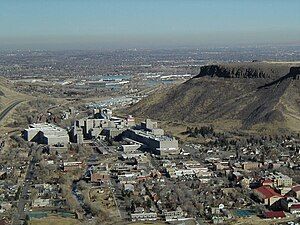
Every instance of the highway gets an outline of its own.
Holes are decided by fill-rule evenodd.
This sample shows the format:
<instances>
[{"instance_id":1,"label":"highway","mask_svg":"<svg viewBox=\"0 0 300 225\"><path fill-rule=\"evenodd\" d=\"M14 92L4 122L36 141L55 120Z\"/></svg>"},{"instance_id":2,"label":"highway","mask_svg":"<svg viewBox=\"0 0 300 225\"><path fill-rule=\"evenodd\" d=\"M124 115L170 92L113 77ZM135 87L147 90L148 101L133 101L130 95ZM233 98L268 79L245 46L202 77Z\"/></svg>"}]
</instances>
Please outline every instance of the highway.
<instances>
[{"instance_id":1,"label":"highway","mask_svg":"<svg viewBox=\"0 0 300 225\"><path fill-rule=\"evenodd\" d=\"M16 101L12 103L0 113L0 123L8 113L15 107L22 102L24 101L18 100L20 101Z\"/></svg>"}]
</instances>

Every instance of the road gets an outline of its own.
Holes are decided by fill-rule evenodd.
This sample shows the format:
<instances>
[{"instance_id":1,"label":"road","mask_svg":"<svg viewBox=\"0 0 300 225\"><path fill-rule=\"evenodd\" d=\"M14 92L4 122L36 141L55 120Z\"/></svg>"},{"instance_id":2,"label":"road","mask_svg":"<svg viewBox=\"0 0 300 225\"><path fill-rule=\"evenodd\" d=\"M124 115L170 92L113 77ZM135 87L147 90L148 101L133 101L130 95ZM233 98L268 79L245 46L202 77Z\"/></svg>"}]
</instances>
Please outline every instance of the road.
<instances>
[{"instance_id":1,"label":"road","mask_svg":"<svg viewBox=\"0 0 300 225\"><path fill-rule=\"evenodd\" d=\"M111 146L109 146L104 142L101 140L95 140L92 142L96 145L95 146L99 147L100 152L103 152L101 153L105 155L108 154L115 154L116 152L115 147Z\"/></svg>"},{"instance_id":2,"label":"road","mask_svg":"<svg viewBox=\"0 0 300 225\"><path fill-rule=\"evenodd\" d=\"M22 190L20 194L19 200L17 208L17 212L14 216L13 219L12 224L15 225L23 224L22 220L24 220L26 216L24 211L25 205L28 201L27 199L26 201L26 197L30 184L31 183L29 183L32 178L32 174L31 171L33 171L34 166L34 162L32 158L29 164L25 178L24 184ZM0 113L0 122L5 118L7 114L19 104L23 102L22 100L18 100L20 101L15 101L12 103L7 107Z\"/></svg>"},{"instance_id":3,"label":"road","mask_svg":"<svg viewBox=\"0 0 300 225\"><path fill-rule=\"evenodd\" d=\"M1 119L2 121L6 115L15 107L22 102L24 101L19 100L21 101L16 101L12 103L0 113L0 121L1 123Z\"/></svg>"},{"instance_id":4,"label":"road","mask_svg":"<svg viewBox=\"0 0 300 225\"><path fill-rule=\"evenodd\" d=\"M126 210L124 201L123 201L119 198L122 197L122 193L120 189L117 184L115 179L111 177L109 181L109 185L111 193L113 194L113 198L119 217L123 219L124 220L129 220L130 218ZM106 143L106 142L99 140L94 140L94 144L100 148L98 149L102 152L105 152L106 154L113 155L117 153L115 147L113 146L108 146Z\"/></svg>"},{"instance_id":5,"label":"road","mask_svg":"<svg viewBox=\"0 0 300 225\"><path fill-rule=\"evenodd\" d=\"M36 161L34 156L31 156L31 159L29 163L25 177L24 183L20 194L19 199L17 206L17 211L12 220L12 225L19 225L23 224L26 218L25 207L26 203L27 203L31 202L28 199L27 194L28 196L28 191L30 187L32 179L33 179L34 169ZM31 149L29 154L32 155L33 149Z\"/></svg>"},{"instance_id":6,"label":"road","mask_svg":"<svg viewBox=\"0 0 300 225\"><path fill-rule=\"evenodd\" d=\"M117 183L115 179L114 178L110 178L110 187L113 194L114 201L119 215L123 220L128 220L131 218L126 210L125 204L124 200L121 200L122 194L122 192L120 188L119 188Z\"/></svg>"}]
</instances>

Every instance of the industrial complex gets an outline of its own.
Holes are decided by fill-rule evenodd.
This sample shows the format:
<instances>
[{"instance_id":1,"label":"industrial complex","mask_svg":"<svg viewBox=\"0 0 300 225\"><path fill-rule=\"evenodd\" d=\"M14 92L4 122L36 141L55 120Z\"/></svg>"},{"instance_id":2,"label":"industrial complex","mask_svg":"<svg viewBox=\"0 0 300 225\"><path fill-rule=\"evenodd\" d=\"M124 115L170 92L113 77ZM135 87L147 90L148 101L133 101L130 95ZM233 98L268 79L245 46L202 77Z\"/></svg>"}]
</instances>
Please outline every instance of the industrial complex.
<instances>
[{"instance_id":1,"label":"industrial complex","mask_svg":"<svg viewBox=\"0 0 300 225\"><path fill-rule=\"evenodd\" d=\"M135 119L130 115L125 118L121 118L112 116L112 110L104 108L102 109L94 109L92 118L84 118L76 121L71 131L71 140L76 143L83 143L84 140L95 139L118 140L122 140L126 142L131 146L135 146L131 149L136 149L139 147L154 154L160 155L179 154L178 141L172 137L164 135L164 130L159 128L158 127L157 122L154 122L149 119L139 125L135 125ZM129 149L130 148L123 144L123 148Z\"/></svg>"}]
</instances>

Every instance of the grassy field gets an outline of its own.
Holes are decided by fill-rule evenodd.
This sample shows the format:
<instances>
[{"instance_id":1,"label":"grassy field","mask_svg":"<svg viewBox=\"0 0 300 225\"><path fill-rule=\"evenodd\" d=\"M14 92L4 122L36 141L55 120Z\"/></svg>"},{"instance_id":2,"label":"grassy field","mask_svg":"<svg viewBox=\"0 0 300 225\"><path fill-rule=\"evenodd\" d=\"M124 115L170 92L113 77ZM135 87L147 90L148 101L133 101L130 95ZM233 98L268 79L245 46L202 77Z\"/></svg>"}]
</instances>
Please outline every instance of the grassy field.
<instances>
[{"instance_id":1,"label":"grassy field","mask_svg":"<svg viewBox=\"0 0 300 225\"><path fill-rule=\"evenodd\" d=\"M41 219L36 219L29 222L29 225L81 225L83 224L79 221L75 219L65 218L60 217L56 217L52 216L54 217L49 217ZM115 222L114 225L137 225L166 225L166 223L159 221L152 221L154 222L147 221L143 222L142 221L138 222L132 222L128 223L120 222ZM107 224L111 224L109 223L104 223Z\"/></svg>"},{"instance_id":2,"label":"grassy field","mask_svg":"<svg viewBox=\"0 0 300 225\"><path fill-rule=\"evenodd\" d=\"M75 219L68 218L56 217L52 216L54 217L49 217L41 219L36 219L29 222L29 225L81 225L80 221L79 221Z\"/></svg>"},{"instance_id":3,"label":"grassy field","mask_svg":"<svg viewBox=\"0 0 300 225\"><path fill-rule=\"evenodd\" d=\"M26 99L27 97L26 95L19 93L13 90L12 87L11 83L7 80L3 78L0 77L0 111L1 111L7 106L13 102L13 101Z\"/></svg>"},{"instance_id":4,"label":"grassy field","mask_svg":"<svg viewBox=\"0 0 300 225\"><path fill-rule=\"evenodd\" d=\"M171 223L165 223L161 221L152 221L154 222L146 221L138 221L140 222L136 222L128 223L128 225L166 225ZM181 223L180 222L178 223L174 223L177 224L193 225L197 225L196 224L194 220L188 220L190 221L185 221Z\"/></svg>"},{"instance_id":5,"label":"grassy field","mask_svg":"<svg viewBox=\"0 0 300 225\"><path fill-rule=\"evenodd\" d=\"M278 225L282 223L285 223L289 221L293 221L294 217L291 217L279 219L262 219L256 216L252 216L254 217L241 218L228 224L237 225Z\"/></svg>"},{"instance_id":6,"label":"grassy field","mask_svg":"<svg viewBox=\"0 0 300 225\"><path fill-rule=\"evenodd\" d=\"M217 120L213 122L215 123L184 123L174 122L160 121L159 126L163 129L164 129L166 133L169 133L173 135L177 138L184 142L193 142L197 143L197 142L201 143L205 140L204 139L198 138L188 137L188 135L182 133L186 131L187 127L196 127L200 128L202 126L212 125L213 126L215 131L218 132L222 132L222 130L233 130L233 126L234 127L240 126L237 121L229 120L219 121Z\"/></svg>"},{"instance_id":7,"label":"grassy field","mask_svg":"<svg viewBox=\"0 0 300 225\"><path fill-rule=\"evenodd\" d=\"M9 81L1 77L0 78L0 113L5 111L7 109L15 102L27 100L31 99L31 96L28 96L17 92L13 90L12 85ZM11 109L5 117L0 120L1 124L0 129L0 135L11 131L11 129L8 129L4 128L7 121L8 120L10 120L11 116L15 111L16 108L21 106L25 102L22 102Z\"/></svg>"},{"instance_id":8,"label":"grassy field","mask_svg":"<svg viewBox=\"0 0 300 225\"><path fill-rule=\"evenodd\" d=\"M135 222L127 223L127 225L166 225L166 223L159 221L152 221L154 222L147 221L143 222L141 221L139 222Z\"/></svg>"}]
</instances>

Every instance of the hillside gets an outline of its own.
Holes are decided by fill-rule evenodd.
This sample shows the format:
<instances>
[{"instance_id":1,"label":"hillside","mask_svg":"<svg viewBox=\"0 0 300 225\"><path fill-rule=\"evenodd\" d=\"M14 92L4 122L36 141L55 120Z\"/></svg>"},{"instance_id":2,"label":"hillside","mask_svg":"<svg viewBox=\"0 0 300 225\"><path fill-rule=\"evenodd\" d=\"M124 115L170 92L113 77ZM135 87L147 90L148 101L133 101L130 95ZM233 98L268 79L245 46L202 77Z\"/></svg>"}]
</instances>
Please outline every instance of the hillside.
<instances>
[{"instance_id":1,"label":"hillside","mask_svg":"<svg viewBox=\"0 0 300 225\"><path fill-rule=\"evenodd\" d=\"M10 104L15 101L20 100L25 98L25 95L18 93L13 90L12 86L9 81L1 77L0 78L0 112L4 109Z\"/></svg>"},{"instance_id":2,"label":"hillside","mask_svg":"<svg viewBox=\"0 0 300 225\"><path fill-rule=\"evenodd\" d=\"M140 117L149 117L154 119L184 123L208 123L219 124L222 129L222 124L229 123L234 124L234 127L244 129L256 129L277 130L278 128L289 129L300 131L300 69L299 65L264 63L235 63L233 64L213 65L201 67L199 74L186 82L155 94L131 107L129 110L133 115Z\"/></svg>"}]
</instances>

